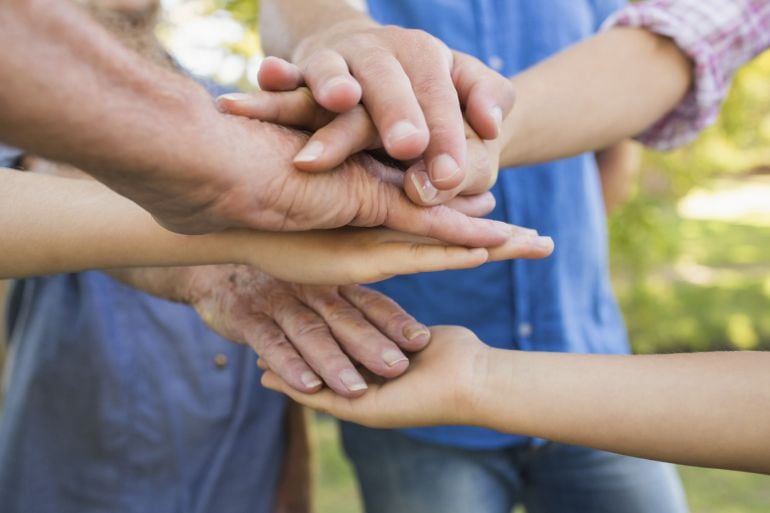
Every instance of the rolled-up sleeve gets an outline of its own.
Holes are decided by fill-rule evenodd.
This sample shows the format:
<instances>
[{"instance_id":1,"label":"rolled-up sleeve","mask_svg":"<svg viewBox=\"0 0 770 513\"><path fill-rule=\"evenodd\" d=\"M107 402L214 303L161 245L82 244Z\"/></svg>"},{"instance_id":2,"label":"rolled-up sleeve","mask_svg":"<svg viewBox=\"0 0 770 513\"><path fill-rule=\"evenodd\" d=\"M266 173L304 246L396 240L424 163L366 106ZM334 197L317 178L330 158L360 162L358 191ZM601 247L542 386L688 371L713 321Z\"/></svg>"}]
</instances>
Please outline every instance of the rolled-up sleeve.
<instances>
[{"instance_id":1,"label":"rolled-up sleeve","mask_svg":"<svg viewBox=\"0 0 770 513\"><path fill-rule=\"evenodd\" d=\"M715 121L737 69L770 46L770 0L650 0L631 5L610 17L603 26L604 30L616 27L632 27L641 28L671 38L694 63L694 81L692 89L677 107L638 137L641 142L656 149L668 150L690 142L705 128Z\"/></svg>"}]
</instances>

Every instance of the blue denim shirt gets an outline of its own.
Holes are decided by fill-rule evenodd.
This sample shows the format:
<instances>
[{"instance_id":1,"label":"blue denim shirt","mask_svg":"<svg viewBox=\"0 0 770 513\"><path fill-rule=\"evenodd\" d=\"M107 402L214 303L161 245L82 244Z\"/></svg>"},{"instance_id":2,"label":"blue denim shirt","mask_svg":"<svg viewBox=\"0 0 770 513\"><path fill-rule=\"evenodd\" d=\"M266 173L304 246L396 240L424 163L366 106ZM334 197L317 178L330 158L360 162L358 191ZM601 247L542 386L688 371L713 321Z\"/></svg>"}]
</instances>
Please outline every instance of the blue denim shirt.
<instances>
[{"instance_id":1,"label":"blue denim shirt","mask_svg":"<svg viewBox=\"0 0 770 513\"><path fill-rule=\"evenodd\" d=\"M5 369L4 398L0 420L0 510L4 513L166 513L271 513L283 455L285 397L262 388L253 350L225 340L208 329L191 307L162 300L124 285L97 271L20 280L13 287L8 310L9 351Z\"/></svg>"},{"instance_id":2,"label":"blue denim shirt","mask_svg":"<svg viewBox=\"0 0 770 513\"><path fill-rule=\"evenodd\" d=\"M625 353L629 350L623 322L612 293L608 273L606 224L599 179L593 154L585 154L577 157L530 167L502 170L494 191L498 204L491 217L533 228L554 238L556 249L551 257L538 261L495 262L476 269L395 278L376 286L424 323L465 325L494 347L530 350L590 353ZM378 22L426 30L446 42L450 47L474 55L508 77L594 33L609 14L625 3L621 0L368 0L369 11ZM495 448L527 441L521 438L470 427L438 427L405 431L420 439L470 448Z\"/></svg>"}]
</instances>

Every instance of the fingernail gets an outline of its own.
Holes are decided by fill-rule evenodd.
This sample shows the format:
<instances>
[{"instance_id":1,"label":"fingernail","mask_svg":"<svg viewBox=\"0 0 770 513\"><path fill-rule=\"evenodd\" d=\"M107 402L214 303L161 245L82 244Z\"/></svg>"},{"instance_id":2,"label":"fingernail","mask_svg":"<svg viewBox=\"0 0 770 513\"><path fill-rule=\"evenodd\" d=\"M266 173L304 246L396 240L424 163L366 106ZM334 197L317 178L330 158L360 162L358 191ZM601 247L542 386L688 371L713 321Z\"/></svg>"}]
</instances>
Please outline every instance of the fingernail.
<instances>
[{"instance_id":1,"label":"fingernail","mask_svg":"<svg viewBox=\"0 0 770 513\"><path fill-rule=\"evenodd\" d=\"M251 100L252 96L248 94L244 93L229 93L220 96L216 98L215 103L218 110L222 112L226 112L222 101L225 100L236 102Z\"/></svg>"},{"instance_id":2,"label":"fingernail","mask_svg":"<svg viewBox=\"0 0 770 513\"><path fill-rule=\"evenodd\" d=\"M303 384L308 388L314 388L322 384L321 380L313 373L309 371L307 371L302 374L300 378Z\"/></svg>"},{"instance_id":3,"label":"fingernail","mask_svg":"<svg viewBox=\"0 0 770 513\"><path fill-rule=\"evenodd\" d=\"M216 101L222 100L239 101L251 100L252 95L244 93L230 93L219 96Z\"/></svg>"},{"instance_id":4,"label":"fingernail","mask_svg":"<svg viewBox=\"0 0 770 513\"><path fill-rule=\"evenodd\" d=\"M470 254L476 256L488 256L488 251L484 248L474 248L469 251Z\"/></svg>"},{"instance_id":5,"label":"fingernail","mask_svg":"<svg viewBox=\"0 0 770 513\"><path fill-rule=\"evenodd\" d=\"M327 96L335 89L339 86L343 84L350 84L351 80L343 76L337 76L332 78L325 82L323 86L320 88L319 95L322 96Z\"/></svg>"},{"instance_id":6,"label":"fingernail","mask_svg":"<svg viewBox=\"0 0 770 513\"><path fill-rule=\"evenodd\" d=\"M403 362L408 361L407 357L399 351L394 349L388 349L382 352L383 361L390 367L392 367L399 363Z\"/></svg>"},{"instance_id":7,"label":"fingernail","mask_svg":"<svg viewBox=\"0 0 770 513\"><path fill-rule=\"evenodd\" d=\"M551 237L543 236L539 236L534 239L533 243L537 248L545 250L552 250L554 247L554 242Z\"/></svg>"},{"instance_id":8,"label":"fingernail","mask_svg":"<svg viewBox=\"0 0 770 513\"><path fill-rule=\"evenodd\" d=\"M324 150L324 144L318 141L310 141L295 157L293 162L310 162L314 161L319 157L320 157Z\"/></svg>"},{"instance_id":9,"label":"fingernail","mask_svg":"<svg viewBox=\"0 0 770 513\"><path fill-rule=\"evenodd\" d=\"M502 109L498 106L494 106L489 111L492 118L495 120L497 132L497 135L499 135L502 129L503 116Z\"/></svg>"},{"instance_id":10,"label":"fingernail","mask_svg":"<svg viewBox=\"0 0 770 513\"><path fill-rule=\"evenodd\" d=\"M339 375L339 377L342 382L349 391L354 392L365 390L368 388L367 384L363 380L363 379L355 370L349 369L344 369Z\"/></svg>"},{"instance_id":11,"label":"fingernail","mask_svg":"<svg viewBox=\"0 0 770 513\"><path fill-rule=\"evenodd\" d=\"M387 137L387 145L391 146L401 141L418 133L417 127L408 121L399 121L392 126Z\"/></svg>"},{"instance_id":12,"label":"fingernail","mask_svg":"<svg viewBox=\"0 0 770 513\"><path fill-rule=\"evenodd\" d=\"M427 327L420 324L412 324L404 328L403 333L406 338L410 341L414 341L420 338L430 337L430 332Z\"/></svg>"},{"instance_id":13,"label":"fingernail","mask_svg":"<svg viewBox=\"0 0 770 513\"><path fill-rule=\"evenodd\" d=\"M460 172L460 168L456 161L449 154L442 154L435 158L431 163L430 175L433 182L440 183L451 179Z\"/></svg>"},{"instance_id":14,"label":"fingernail","mask_svg":"<svg viewBox=\"0 0 770 513\"><path fill-rule=\"evenodd\" d=\"M429 203L435 199L438 194L438 190L433 186L426 172L417 171L411 175L411 179L421 199L425 203Z\"/></svg>"}]
</instances>

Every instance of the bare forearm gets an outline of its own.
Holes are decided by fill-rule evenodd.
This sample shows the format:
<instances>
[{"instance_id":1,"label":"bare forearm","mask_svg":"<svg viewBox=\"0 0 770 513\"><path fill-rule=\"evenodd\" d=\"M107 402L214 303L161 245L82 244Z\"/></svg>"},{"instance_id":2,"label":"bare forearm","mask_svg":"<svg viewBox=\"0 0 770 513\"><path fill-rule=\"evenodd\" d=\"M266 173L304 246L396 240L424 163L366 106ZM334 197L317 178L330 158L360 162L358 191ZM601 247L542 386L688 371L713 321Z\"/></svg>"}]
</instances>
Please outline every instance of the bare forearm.
<instances>
[{"instance_id":1,"label":"bare forearm","mask_svg":"<svg viewBox=\"0 0 770 513\"><path fill-rule=\"evenodd\" d=\"M13 0L5 3L0 14L0 67L3 83L0 89L0 139L39 155L74 164L119 189L122 181L159 179L159 175L200 165L215 139L216 134L211 125L217 113L205 92L192 81L157 67L123 46L72 2L56 0Z\"/></svg>"},{"instance_id":2,"label":"bare forearm","mask_svg":"<svg viewBox=\"0 0 770 513\"><path fill-rule=\"evenodd\" d=\"M136 266L163 266L234 262L245 263L247 247L253 250L254 244L246 246L247 235L237 231L232 231L200 236L178 235L161 228L148 213L132 202L116 194L97 182L38 175L2 170L0 174L0 224L0 277L16 277L63 272L72 272L90 269Z\"/></svg>"},{"instance_id":3,"label":"bare forearm","mask_svg":"<svg viewBox=\"0 0 770 513\"><path fill-rule=\"evenodd\" d=\"M692 64L671 40L638 29L613 29L566 50L546 61L512 78L517 94L516 106L506 120L503 132L504 147L501 160L502 167L521 165L557 159L606 147L625 138L636 135L660 119L681 101L691 85Z\"/></svg>"},{"instance_id":4,"label":"bare forearm","mask_svg":"<svg viewBox=\"0 0 770 513\"><path fill-rule=\"evenodd\" d=\"M490 362L488 381L479 399L481 424L494 429L598 448L615 452L685 464L770 473L770 353L713 353L647 356L615 356L509 352L494 350Z\"/></svg>"},{"instance_id":5,"label":"bare forearm","mask_svg":"<svg viewBox=\"0 0 770 513\"><path fill-rule=\"evenodd\" d=\"M335 24L344 21L359 21L363 23L373 23L366 13L354 7L349 1L343 0L263 0L260 19L263 44L266 53L291 60L293 54L302 40L320 30L324 30Z\"/></svg>"}]
</instances>

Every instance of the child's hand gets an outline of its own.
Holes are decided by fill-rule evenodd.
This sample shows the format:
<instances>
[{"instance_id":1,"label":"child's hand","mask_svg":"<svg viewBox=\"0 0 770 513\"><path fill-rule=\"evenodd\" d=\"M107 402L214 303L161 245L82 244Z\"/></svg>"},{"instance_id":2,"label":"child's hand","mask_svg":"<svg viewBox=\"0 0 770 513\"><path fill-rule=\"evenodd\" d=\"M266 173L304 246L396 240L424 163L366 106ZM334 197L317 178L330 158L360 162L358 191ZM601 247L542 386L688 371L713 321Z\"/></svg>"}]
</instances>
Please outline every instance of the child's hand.
<instances>
[{"instance_id":1,"label":"child's hand","mask_svg":"<svg viewBox=\"0 0 770 513\"><path fill-rule=\"evenodd\" d=\"M553 251L553 241L548 237L540 237L534 231L511 226L507 243L493 248L471 248L447 245L436 240L397 232L387 229L358 229L354 228L290 233L261 233L254 235L244 232L244 238L242 262L248 263L277 278L297 283L338 285L372 283L398 275L445 270L472 268L490 261L518 258L545 258Z\"/></svg>"},{"instance_id":2,"label":"child's hand","mask_svg":"<svg viewBox=\"0 0 770 513\"><path fill-rule=\"evenodd\" d=\"M364 150L383 150L383 145L374 123L363 105L359 105L340 114L325 109L316 102L309 88L301 87L302 79L298 69L287 62L274 58L267 58L260 71L260 84L264 90L251 95L240 94L226 95L218 99L218 107L224 112L316 132L294 159L296 168L310 172L328 171L345 161L349 156ZM461 180L448 187L430 178L425 161L421 158L410 162L406 173L405 188L407 194L416 204L427 206L447 203L458 195L469 196L486 193L496 181L499 166L500 144L499 139L482 139L466 121L464 127L467 150L467 154Z\"/></svg>"},{"instance_id":3,"label":"child's hand","mask_svg":"<svg viewBox=\"0 0 770 513\"><path fill-rule=\"evenodd\" d=\"M367 394L352 399L336 394L333 390L325 389L311 395L299 392L292 388L273 371L268 362L261 360L260 365L268 370L262 378L263 385L286 394L299 403L342 419L377 428L393 428L453 424L469 424L476 420L474 392L484 386L484 379L490 348L484 344L468 329L457 327L434 327L432 331L431 342L424 350L412 356L409 369L400 377L386 381L371 377Z\"/></svg>"}]
</instances>

